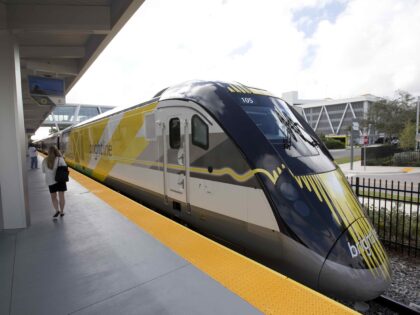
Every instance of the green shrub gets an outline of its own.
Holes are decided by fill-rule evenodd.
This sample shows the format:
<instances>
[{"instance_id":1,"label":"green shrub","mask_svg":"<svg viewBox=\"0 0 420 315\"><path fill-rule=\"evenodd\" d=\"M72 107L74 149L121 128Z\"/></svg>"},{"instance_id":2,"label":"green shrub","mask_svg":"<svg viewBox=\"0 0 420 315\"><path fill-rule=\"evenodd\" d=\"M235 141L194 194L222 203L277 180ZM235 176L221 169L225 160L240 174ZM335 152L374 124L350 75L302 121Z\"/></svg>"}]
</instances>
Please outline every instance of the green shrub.
<instances>
[{"instance_id":1,"label":"green shrub","mask_svg":"<svg viewBox=\"0 0 420 315\"><path fill-rule=\"evenodd\" d=\"M418 224L417 214L414 210L412 213L406 212L405 215L402 206L398 207L398 212L396 206L392 206L392 211L382 207L380 209L371 205L369 207L365 204L364 208L368 215L380 239L386 242L396 242L404 245L413 247L418 250L420 250L420 244L415 243L416 235L420 235L420 227Z\"/></svg>"},{"instance_id":2,"label":"green shrub","mask_svg":"<svg viewBox=\"0 0 420 315\"><path fill-rule=\"evenodd\" d=\"M377 165L384 166L394 166L392 157L383 157L385 158L367 159L367 165L370 166L379 166Z\"/></svg>"},{"instance_id":3,"label":"green shrub","mask_svg":"<svg viewBox=\"0 0 420 315\"><path fill-rule=\"evenodd\" d=\"M325 138L324 143L328 149L343 149L345 148L345 144L342 142L338 140L327 138Z\"/></svg>"}]
</instances>

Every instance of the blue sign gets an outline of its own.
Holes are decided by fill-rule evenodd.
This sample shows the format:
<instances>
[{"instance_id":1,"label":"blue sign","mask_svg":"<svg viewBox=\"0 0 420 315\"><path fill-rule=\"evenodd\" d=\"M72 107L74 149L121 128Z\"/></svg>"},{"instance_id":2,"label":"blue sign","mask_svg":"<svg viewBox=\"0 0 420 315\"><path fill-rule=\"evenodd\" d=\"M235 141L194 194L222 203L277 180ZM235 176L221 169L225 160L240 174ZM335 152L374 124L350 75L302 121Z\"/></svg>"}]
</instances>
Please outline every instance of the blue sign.
<instances>
[{"instance_id":1,"label":"blue sign","mask_svg":"<svg viewBox=\"0 0 420 315\"><path fill-rule=\"evenodd\" d=\"M28 76L29 90L31 95L37 95L60 96L64 96L64 79L51 78L34 76Z\"/></svg>"}]
</instances>

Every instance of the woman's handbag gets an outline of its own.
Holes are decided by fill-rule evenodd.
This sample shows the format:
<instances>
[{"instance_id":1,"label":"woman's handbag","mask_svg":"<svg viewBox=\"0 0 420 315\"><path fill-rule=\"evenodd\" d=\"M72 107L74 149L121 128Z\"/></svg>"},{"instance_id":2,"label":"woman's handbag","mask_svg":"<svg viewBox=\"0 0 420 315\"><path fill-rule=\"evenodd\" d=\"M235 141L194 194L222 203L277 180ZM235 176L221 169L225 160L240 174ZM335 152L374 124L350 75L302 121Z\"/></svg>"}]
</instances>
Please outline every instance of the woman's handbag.
<instances>
[{"instance_id":1,"label":"woman's handbag","mask_svg":"<svg viewBox=\"0 0 420 315\"><path fill-rule=\"evenodd\" d=\"M56 170L55 179L56 182L68 182L69 180L69 173L68 166L66 165L60 165L60 163L61 159L59 157L58 165Z\"/></svg>"}]
</instances>

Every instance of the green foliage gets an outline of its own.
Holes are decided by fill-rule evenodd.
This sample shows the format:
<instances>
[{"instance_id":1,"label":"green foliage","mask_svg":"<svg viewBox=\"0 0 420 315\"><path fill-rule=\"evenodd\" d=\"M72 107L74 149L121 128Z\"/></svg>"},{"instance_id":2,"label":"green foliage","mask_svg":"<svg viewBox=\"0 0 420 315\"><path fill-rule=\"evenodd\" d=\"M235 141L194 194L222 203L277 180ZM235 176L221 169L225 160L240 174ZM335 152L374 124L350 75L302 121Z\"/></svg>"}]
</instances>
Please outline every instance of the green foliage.
<instances>
[{"instance_id":1,"label":"green foliage","mask_svg":"<svg viewBox=\"0 0 420 315\"><path fill-rule=\"evenodd\" d=\"M362 124L365 125L371 124L377 131L385 133L386 137L391 137L399 135L407 123L415 118L415 99L409 93L402 91L397 91L397 97L392 100L386 99L381 99L370 106L367 118Z\"/></svg>"},{"instance_id":2,"label":"green foliage","mask_svg":"<svg viewBox=\"0 0 420 315\"><path fill-rule=\"evenodd\" d=\"M345 148L345 144L342 142L338 140L329 138L323 138L326 140L323 140L324 143L328 149L343 149Z\"/></svg>"},{"instance_id":3,"label":"green foliage","mask_svg":"<svg viewBox=\"0 0 420 315\"><path fill-rule=\"evenodd\" d=\"M336 164L341 164L350 163L351 160L349 156L344 157L335 159L334 160ZM361 160L361 156L354 156L353 162L359 161Z\"/></svg>"},{"instance_id":4,"label":"green foliage","mask_svg":"<svg viewBox=\"0 0 420 315\"><path fill-rule=\"evenodd\" d=\"M402 150L401 148L394 145L383 145L381 146L368 147L367 150L367 165L376 165L389 166L393 165L393 158L395 154L401 152Z\"/></svg>"},{"instance_id":5,"label":"green foliage","mask_svg":"<svg viewBox=\"0 0 420 315\"><path fill-rule=\"evenodd\" d=\"M400 146L405 149L414 149L415 145L416 127L415 123L411 121L407 121L409 122L407 123L402 131L399 136L400 142Z\"/></svg>"},{"instance_id":6,"label":"green foliage","mask_svg":"<svg viewBox=\"0 0 420 315\"><path fill-rule=\"evenodd\" d=\"M393 166L393 161L392 156L388 156L388 157L381 158L369 159L367 160L367 164L365 165L372 166Z\"/></svg>"},{"instance_id":7,"label":"green foliage","mask_svg":"<svg viewBox=\"0 0 420 315\"><path fill-rule=\"evenodd\" d=\"M405 245L409 245L413 247L418 246L417 249L420 249L420 243L417 245L415 241L416 235L420 235L420 226L417 224L418 220L416 211L411 213L408 212L404 213L402 204L400 207L393 206L392 211L383 207L379 208L371 205L368 208L366 204L364 207L376 230L381 240L386 240L384 241L402 243Z\"/></svg>"},{"instance_id":8,"label":"green foliage","mask_svg":"<svg viewBox=\"0 0 420 315\"><path fill-rule=\"evenodd\" d=\"M420 160L416 160L418 161L409 161L404 163L400 163L397 165L402 166L418 167L420 167Z\"/></svg>"}]
</instances>

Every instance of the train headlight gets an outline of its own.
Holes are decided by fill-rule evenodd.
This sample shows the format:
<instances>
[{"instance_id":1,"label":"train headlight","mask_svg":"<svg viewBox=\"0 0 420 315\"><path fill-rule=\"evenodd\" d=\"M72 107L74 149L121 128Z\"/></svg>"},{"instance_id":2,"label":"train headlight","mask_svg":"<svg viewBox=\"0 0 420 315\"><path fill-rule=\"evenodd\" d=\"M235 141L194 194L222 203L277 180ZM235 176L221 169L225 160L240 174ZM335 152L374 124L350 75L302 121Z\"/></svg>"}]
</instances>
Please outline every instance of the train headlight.
<instances>
[{"instance_id":1,"label":"train headlight","mask_svg":"<svg viewBox=\"0 0 420 315\"><path fill-rule=\"evenodd\" d=\"M296 189L292 184L287 182L284 182L280 184L280 191L283 196L284 197L288 200L290 201L294 201L297 200L299 195L297 190Z\"/></svg>"},{"instance_id":2,"label":"train headlight","mask_svg":"<svg viewBox=\"0 0 420 315\"><path fill-rule=\"evenodd\" d=\"M306 217L310 215L310 209L304 201L300 200L296 200L293 204L295 210L297 211L300 216Z\"/></svg>"}]
</instances>

